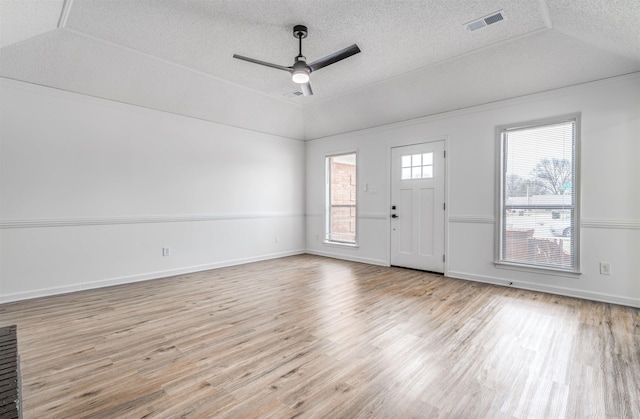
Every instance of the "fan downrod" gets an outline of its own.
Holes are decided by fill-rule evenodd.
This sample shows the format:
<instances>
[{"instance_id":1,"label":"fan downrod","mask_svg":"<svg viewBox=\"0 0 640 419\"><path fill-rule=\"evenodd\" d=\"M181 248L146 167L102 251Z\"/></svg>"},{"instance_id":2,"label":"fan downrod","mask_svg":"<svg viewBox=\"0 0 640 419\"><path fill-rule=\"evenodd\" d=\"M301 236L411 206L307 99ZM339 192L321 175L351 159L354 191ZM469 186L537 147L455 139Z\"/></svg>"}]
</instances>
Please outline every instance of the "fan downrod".
<instances>
[{"instance_id":1,"label":"fan downrod","mask_svg":"<svg viewBox=\"0 0 640 419\"><path fill-rule=\"evenodd\" d=\"M308 33L307 27L303 25L295 25L293 29L293 34L294 38L299 39L303 39L307 37Z\"/></svg>"}]
</instances>

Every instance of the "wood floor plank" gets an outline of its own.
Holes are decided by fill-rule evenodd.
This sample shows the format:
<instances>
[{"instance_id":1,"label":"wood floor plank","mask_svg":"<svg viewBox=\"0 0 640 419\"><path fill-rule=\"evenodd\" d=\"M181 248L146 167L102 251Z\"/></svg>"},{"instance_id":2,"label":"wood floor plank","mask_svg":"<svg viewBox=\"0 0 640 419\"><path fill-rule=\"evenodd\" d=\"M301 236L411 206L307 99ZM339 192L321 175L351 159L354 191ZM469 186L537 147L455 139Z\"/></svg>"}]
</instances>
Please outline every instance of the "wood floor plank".
<instances>
[{"instance_id":1,"label":"wood floor plank","mask_svg":"<svg viewBox=\"0 0 640 419\"><path fill-rule=\"evenodd\" d=\"M21 363L24 418L200 418L204 417L345 418L397 417L408 418L448 418L455 417L578 418L585 417L640 418L640 309L446 278L440 275L397 268L388 268L306 255L285 258L131 284L0 305L0 325L17 324Z\"/></svg>"}]
</instances>

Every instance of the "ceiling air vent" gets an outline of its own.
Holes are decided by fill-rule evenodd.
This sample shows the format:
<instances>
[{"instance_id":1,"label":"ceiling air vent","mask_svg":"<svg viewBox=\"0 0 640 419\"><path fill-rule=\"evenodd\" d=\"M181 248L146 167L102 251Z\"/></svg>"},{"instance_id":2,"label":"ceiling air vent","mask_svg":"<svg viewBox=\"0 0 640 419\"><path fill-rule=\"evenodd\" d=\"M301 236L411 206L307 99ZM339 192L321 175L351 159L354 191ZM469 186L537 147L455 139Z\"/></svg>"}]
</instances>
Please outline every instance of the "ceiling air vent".
<instances>
[{"instance_id":1,"label":"ceiling air vent","mask_svg":"<svg viewBox=\"0 0 640 419\"><path fill-rule=\"evenodd\" d=\"M484 17L475 20L467 23L465 25L468 31L474 31L495 23L496 23L505 19L504 11L500 10Z\"/></svg>"}]
</instances>

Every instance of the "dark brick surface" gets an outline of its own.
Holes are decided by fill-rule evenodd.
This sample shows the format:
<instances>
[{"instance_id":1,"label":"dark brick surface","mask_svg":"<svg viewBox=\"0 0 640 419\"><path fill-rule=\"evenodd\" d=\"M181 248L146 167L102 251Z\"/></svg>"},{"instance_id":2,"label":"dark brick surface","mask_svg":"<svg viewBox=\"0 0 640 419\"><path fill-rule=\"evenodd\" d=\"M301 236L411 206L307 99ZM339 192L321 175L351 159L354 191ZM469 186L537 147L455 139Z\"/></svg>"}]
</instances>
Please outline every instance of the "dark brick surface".
<instances>
[{"instance_id":1,"label":"dark brick surface","mask_svg":"<svg viewBox=\"0 0 640 419\"><path fill-rule=\"evenodd\" d=\"M0 327L0 419L15 419L19 418L18 405L19 396L18 387L18 362L16 326L10 326L6 327Z\"/></svg>"}]
</instances>

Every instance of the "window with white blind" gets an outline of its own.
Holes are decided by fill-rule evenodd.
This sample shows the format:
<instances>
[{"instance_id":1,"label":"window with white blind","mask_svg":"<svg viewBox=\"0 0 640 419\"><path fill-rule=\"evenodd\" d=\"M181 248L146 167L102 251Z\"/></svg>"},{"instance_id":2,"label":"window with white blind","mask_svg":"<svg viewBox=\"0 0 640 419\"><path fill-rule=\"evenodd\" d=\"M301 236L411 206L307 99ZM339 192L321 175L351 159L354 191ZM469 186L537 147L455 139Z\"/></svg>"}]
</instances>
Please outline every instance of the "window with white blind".
<instances>
[{"instance_id":1,"label":"window with white blind","mask_svg":"<svg viewBox=\"0 0 640 419\"><path fill-rule=\"evenodd\" d=\"M548 269L577 273L579 269L579 210L578 205L579 181L576 168L579 142L579 115L499 128L500 169L499 188L499 213L497 219L497 263L517 266Z\"/></svg>"},{"instance_id":2,"label":"window with white blind","mask_svg":"<svg viewBox=\"0 0 640 419\"><path fill-rule=\"evenodd\" d=\"M356 245L357 217L357 179L356 152L347 154L326 156L327 183L326 196L326 229L325 242L349 245Z\"/></svg>"}]
</instances>

